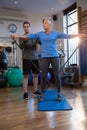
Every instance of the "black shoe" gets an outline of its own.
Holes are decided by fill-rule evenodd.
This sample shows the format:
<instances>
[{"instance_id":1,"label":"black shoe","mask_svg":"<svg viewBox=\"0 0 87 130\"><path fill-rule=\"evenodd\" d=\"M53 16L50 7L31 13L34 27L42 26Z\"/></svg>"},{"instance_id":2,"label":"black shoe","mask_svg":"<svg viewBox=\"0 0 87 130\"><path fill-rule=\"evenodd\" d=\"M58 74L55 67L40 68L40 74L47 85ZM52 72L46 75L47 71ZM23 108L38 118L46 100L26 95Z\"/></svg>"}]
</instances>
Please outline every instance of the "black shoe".
<instances>
[{"instance_id":1,"label":"black shoe","mask_svg":"<svg viewBox=\"0 0 87 130\"><path fill-rule=\"evenodd\" d=\"M28 93L24 93L23 99L28 100Z\"/></svg>"},{"instance_id":2,"label":"black shoe","mask_svg":"<svg viewBox=\"0 0 87 130\"><path fill-rule=\"evenodd\" d=\"M62 95L60 94L58 94L58 101L62 101Z\"/></svg>"},{"instance_id":3,"label":"black shoe","mask_svg":"<svg viewBox=\"0 0 87 130\"><path fill-rule=\"evenodd\" d=\"M41 93L38 89L36 92L33 92L34 95L41 95Z\"/></svg>"}]
</instances>

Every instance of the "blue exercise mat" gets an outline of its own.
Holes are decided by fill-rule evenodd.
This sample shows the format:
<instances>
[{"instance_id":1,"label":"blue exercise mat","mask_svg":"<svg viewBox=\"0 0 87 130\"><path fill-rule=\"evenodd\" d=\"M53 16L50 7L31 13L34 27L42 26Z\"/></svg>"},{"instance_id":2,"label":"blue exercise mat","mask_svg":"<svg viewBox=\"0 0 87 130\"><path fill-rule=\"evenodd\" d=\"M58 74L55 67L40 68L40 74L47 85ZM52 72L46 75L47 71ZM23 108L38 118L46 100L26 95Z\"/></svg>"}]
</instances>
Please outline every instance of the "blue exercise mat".
<instances>
[{"instance_id":1,"label":"blue exercise mat","mask_svg":"<svg viewBox=\"0 0 87 130\"><path fill-rule=\"evenodd\" d=\"M59 111L64 110L62 111L68 110L72 110L72 107L71 106L64 96L63 94L62 96L63 100L60 102L57 100L58 96L58 92L55 90L47 90L44 95L44 101L42 102L39 101L40 100L40 96L38 96L38 107L38 111L57 111L61 110Z\"/></svg>"}]
</instances>

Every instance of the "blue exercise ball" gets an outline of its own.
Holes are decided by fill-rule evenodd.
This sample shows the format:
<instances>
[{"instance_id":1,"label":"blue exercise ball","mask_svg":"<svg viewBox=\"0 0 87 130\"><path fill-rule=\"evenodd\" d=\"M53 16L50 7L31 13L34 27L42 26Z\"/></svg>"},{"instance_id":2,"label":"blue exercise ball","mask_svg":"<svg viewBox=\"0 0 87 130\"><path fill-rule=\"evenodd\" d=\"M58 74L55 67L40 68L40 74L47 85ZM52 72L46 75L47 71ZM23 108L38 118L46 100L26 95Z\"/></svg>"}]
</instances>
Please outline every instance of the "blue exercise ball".
<instances>
[{"instance_id":1,"label":"blue exercise ball","mask_svg":"<svg viewBox=\"0 0 87 130\"><path fill-rule=\"evenodd\" d=\"M30 73L28 79L28 85L32 85L33 83L33 77L32 70L30 70Z\"/></svg>"},{"instance_id":2,"label":"blue exercise ball","mask_svg":"<svg viewBox=\"0 0 87 130\"><path fill-rule=\"evenodd\" d=\"M8 81L9 85L13 87L17 87L22 86L23 77L23 73L21 69L17 68L12 68L12 69L8 75Z\"/></svg>"},{"instance_id":3,"label":"blue exercise ball","mask_svg":"<svg viewBox=\"0 0 87 130\"><path fill-rule=\"evenodd\" d=\"M51 73L49 72L48 71L46 79L49 83L50 82L52 77L51 78ZM39 73L38 78L39 84L40 84L42 76L42 73Z\"/></svg>"},{"instance_id":4,"label":"blue exercise ball","mask_svg":"<svg viewBox=\"0 0 87 130\"><path fill-rule=\"evenodd\" d=\"M38 80L41 80L42 76L42 75L41 71L38 75Z\"/></svg>"},{"instance_id":5,"label":"blue exercise ball","mask_svg":"<svg viewBox=\"0 0 87 130\"><path fill-rule=\"evenodd\" d=\"M42 83L41 82L42 75L41 71L38 75L38 84Z\"/></svg>"},{"instance_id":6,"label":"blue exercise ball","mask_svg":"<svg viewBox=\"0 0 87 130\"><path fill-rule=\"evenodd\" d=\"M51 73L49 71L47 74L47 80L50 81L51 79Z\"/></svg>"}]
</instances>

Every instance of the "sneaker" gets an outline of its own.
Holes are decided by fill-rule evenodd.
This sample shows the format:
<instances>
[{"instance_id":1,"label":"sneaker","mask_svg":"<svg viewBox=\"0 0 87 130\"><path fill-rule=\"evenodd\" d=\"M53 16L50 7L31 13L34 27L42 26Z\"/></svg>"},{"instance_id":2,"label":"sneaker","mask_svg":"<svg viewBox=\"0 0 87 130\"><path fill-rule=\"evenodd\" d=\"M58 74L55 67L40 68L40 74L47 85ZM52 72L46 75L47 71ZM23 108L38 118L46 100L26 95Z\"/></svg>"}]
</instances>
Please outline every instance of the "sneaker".
<instances>
[{"instance_id":1,"label":"sneaker","mask_svg":"<svg viewBox=\"0 0 87 130\"><path fill-rule=\"evenodd\" d=\"M62 101L62 95L60 94L58 94L58 101Z\"/></svg>"},{"instance_id":2,"label":"sneaker","mask_svg":"<svg viewBox=\"0 0 87 130\"><path fill-rule=\"evenodd\" d=\"M38 89L36 92L33 92L34 95L41 95L41 93Z\"/></svg>"},{"instance_id":3,"label":"sneaker","mask_svg":"<svg viewBox=\"0 0 87 130\"><path fill-rule=\"evenodd\" d=\"M23 99L28 100L28 93L24 93Z\"/></svg>"}]
</instances>

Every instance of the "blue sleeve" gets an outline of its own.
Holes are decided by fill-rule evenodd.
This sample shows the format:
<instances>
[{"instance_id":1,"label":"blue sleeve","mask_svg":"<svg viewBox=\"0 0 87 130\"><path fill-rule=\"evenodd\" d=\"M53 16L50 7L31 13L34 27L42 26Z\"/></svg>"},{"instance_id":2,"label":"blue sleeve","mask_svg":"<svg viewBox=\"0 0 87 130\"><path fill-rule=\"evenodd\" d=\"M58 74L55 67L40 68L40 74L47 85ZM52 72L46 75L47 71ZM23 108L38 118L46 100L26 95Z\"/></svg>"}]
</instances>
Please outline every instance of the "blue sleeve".
<instances>
[{"instance_id":1,"label":"blue sleeve","mask_svg":"<svg viewBox=\"0 0 87 130\"><path fill-rule=\"evenodd\" d=\"M58 38L64 38L62 39L72 38L72 35L62 33L58 32L58 35L57 33Z\"/></svg>"},{"instance_id":2,"label":"blue sleeve","mask_svg":"<svg viewBox=\"0 0 87 130\"><path fill-rule=\"evenodd\" d=\"M35 38L39 38L39 33L34 33L36 34L28 34L27 33L26 38L33 38L31 39Z\"/></svg>"}]
</instances>

